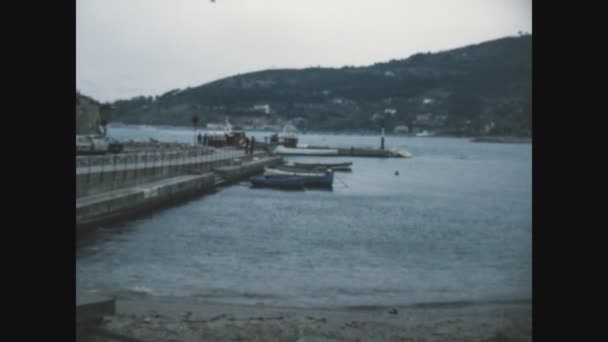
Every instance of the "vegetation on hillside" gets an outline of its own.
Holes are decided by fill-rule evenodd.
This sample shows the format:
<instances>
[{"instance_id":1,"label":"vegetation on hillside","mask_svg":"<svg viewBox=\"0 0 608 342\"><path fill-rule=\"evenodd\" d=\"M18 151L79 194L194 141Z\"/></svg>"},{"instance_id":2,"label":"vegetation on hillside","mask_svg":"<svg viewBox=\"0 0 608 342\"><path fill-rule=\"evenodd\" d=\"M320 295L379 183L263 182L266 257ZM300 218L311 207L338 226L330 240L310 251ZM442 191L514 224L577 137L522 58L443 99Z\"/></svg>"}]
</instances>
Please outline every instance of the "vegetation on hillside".
<instances>
[{"instance_id":1,"label":"vegetation on hillside","mask_svg":"<svg viewBox=\"0 0 608 342\"><path fill-rule=\"evenodd\" d=\"M284 69L266 70L232 76L192 88L171 90L159 96L149 97L141 96L112 103L112 120L126 123L149 124L189 125L192 115L198 115L204 123L222 122L227 116L234 125L249 128L279 127L289 122L301 130L332 131L363 131L376 130L382 121L388 128L408 132L426 130L455 135L514 135L527 136L531 135L532 87L532 35L527 34L517 37L508 37L452 50L435 53L419 53L405 59L395 60L363 67Z\"/></svg>"}]
</instances>

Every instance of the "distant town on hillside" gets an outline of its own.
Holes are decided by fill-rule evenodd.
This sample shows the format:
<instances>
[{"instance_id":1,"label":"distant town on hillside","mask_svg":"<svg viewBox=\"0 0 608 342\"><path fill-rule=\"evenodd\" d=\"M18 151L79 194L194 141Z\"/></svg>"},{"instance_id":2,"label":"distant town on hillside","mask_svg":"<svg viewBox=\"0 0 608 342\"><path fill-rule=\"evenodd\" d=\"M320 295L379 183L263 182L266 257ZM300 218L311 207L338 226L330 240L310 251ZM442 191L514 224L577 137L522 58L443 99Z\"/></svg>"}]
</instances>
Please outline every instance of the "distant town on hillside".
<instances>
[{"instance_id":1,"label":"distant town on hillside","mask_svg":"<svg viewBox=\"0 0 608 342\"><path fill-rule=\"evenodd\" d=\"M190 125L192 116L200 116L202 125L212 128L228 119L236 129L279 130L287 124L301 131L364 132L376 131L383 123L388 132L401 133L434 132L438 134L460 136L531 136L532 113L532 34L520 33L519 37L508 37L451 50L434 53L419 53L404 59L397 59L362 67L345 66L340 68L272 69L237 75L190 88L172 90L158 96L140 96L105 104L109 121L130 124L171 125Z\"/></svg>"}]
</instances>

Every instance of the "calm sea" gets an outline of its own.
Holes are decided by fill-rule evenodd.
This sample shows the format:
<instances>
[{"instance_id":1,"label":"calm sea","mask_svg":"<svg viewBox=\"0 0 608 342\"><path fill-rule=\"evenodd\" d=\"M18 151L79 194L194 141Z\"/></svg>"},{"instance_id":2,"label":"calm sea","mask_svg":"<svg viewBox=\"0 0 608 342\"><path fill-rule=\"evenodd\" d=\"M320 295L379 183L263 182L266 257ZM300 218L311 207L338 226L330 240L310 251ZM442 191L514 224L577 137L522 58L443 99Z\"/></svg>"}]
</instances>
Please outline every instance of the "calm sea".
<instances>
[{"instance_id":1,"label":"calm sea","mask_svg":"<svg viewBox=\"0 0 608 342\"><path fill-rule=\"evenodd\" d=\"M387 147L406 149L415 156L409 159L294 157L287 161L353 161L352 173L336 173L333 190L283 191L251 188L247 181L221 188L217 192L122 223L104 227L77 249L77 290L126 298L144 296L184 297L208 302L302 306L416 305L421 304L518 302L531 300L531 144L511 144L473 143L466 139L422 137L389 137L385 138ZM144 140L151 137L159 140L193 142L193 130L167 127L110 127L109 134L121 140ZM381 138L374 136L300 134L300 143L333 146L378 146ZM268 133L253 132L259 142Z\"/></svg>"}]
</instances>

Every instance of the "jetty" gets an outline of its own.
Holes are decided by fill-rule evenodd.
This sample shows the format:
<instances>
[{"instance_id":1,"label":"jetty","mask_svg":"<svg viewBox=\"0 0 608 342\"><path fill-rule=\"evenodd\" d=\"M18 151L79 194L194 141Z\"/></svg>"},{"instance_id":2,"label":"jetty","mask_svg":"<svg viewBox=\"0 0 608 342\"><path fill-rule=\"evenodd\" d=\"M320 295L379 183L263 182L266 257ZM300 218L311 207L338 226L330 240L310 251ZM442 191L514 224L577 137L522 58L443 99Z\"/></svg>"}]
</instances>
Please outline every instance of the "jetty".
<instances>
[{"instance_id":1,"label":"jetty","mask_svg":"<svg viewBox=\"0 0 608 342\"><path fill-rule=\"evenodd\" d=\"M383 143L380 149L355 147L345 148L335 148L324 146L309 146L301 147L262 143L256 144L257 150L253 152L234 145L216 147L207 145L192 145L152 141L141 143L127 143L121 153L106 155L88 155L76 157L76 216L77 234L99 226L141 214L204 194L213 192L217 187L229 184L263 172L265 168L284 163L282 157L292 155L321 156L338 156L392 158L405 158L413 156L408 152L391 149L384 149Z\"/></svg>"},{"instance_id":2,"label":"jetty","mask_svg":"<svg viewBox=\"0 0 608 342\"><path fill-rule=\"evenodd\" d=\"M262 150L248 155L244 150L235 148L222 148L212 149L170 149L166 151L128 153L110 156L96 156L78 157L76 171L76 215L77 233L108 223L140 214L203 194L213 192L217 188L262 172L265 167L279 165L283 159L279 156L272 156Z\"/></svg>"},{"instance_id":3,"label":"jetty","mask_svg":"<svg viewBox=\"0 0 608 342\"><path fill-rule=\"evenodd\" d=\"M413 156L409 151L403 150L393 149L352 147L348 148L339 147L317 146L289 147L290 148L279 145L265 144L261 142L260 146L273 155L286 156L307 156L326 157L345 156L362 157L385 158L409 158Z\"/></svg>"}]
</instances>

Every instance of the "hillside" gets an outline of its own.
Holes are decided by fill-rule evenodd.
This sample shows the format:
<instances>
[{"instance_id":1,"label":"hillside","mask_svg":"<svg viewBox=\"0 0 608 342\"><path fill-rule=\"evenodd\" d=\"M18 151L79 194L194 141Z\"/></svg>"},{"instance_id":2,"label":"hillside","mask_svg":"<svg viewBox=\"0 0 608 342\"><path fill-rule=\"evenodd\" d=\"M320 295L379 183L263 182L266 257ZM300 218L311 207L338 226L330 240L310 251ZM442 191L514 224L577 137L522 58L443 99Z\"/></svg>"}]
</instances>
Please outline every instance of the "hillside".
<instances>
[{"instance_id":1,"label":"hillside","mask_svg":"<svg viewBox=\"0 0 608 342\"><path fill-rule=\"evenodd\" d=\"M99 133L100 111L100 104L95 100L76 91L76 134L95 134Z\"/></svg>"},{"instance_id":2,"label":"hillside","mask_svg":"<svg viewBox=\"0 0 608 342\"><path fill-rule=\"evenodd\" d=\"M193 114L199 115L203 123L222 122L227 116L234 125L246 128L277 128L289 122L301 130L364 131L376 130L383 118L388 130L405 131L431 130L446 134L463 135L531 135L532 55L532 35L499 39L452 50L435 53L419 53L402 60L394 60L363 67L321 68L267 70L232 76L192 88L176 89L155 97L138 97L114 102L110 120L127 123L150 124L188 125Z\"/></svg>"}]
</instances>

